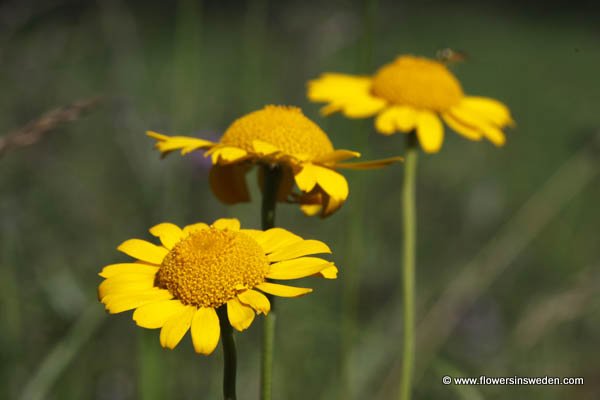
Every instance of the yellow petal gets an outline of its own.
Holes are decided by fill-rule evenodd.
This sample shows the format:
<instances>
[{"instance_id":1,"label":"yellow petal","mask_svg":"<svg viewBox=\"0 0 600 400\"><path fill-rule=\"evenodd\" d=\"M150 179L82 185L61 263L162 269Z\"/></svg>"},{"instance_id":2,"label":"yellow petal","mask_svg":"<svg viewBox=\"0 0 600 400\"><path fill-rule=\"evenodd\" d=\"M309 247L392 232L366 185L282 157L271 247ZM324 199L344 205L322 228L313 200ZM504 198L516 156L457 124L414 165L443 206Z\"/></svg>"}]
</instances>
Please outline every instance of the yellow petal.
<instances>
[{"instance_id":1,"label":"yellow petal","mask_svg":"<svg viewBox=\"0 0 600 400\"><path fill-rule=\"evenodd\" d=\"M387 101L383 99L372 96L369 92L364 95L357 97L349 98L346 102L343 111L344 115L350 118L363 118L372 116L376 114L387 106Z\"/></svg>"},{"instance_id":2,"label":"yellow petal","mask_svg":"<svg viewBox=\"0 0 600 400\"><path fill-rule=\"evenodd\" d=\"M354 158L360 157L360 153L354 151L339 149L332 152L319 157L314 158L312 162L319 164L335 164L341 161L344 161L349 159Z\"/></svg>"},{"instance_id":3,"label":"yellow petal","mask_svg":"<svg viewBox=\"0 0 600 400\"><path fill-rule=\"evenodd\" d=\"M314 165L310 163L305 163L300 171L295 176L295 181L299 189L304 192L310 192L315 186L317 182L317 173L316 169Z\"/></svg>"},{"instance_id":4,"label":"yellow petal","mask_svg":"<svg viewBox=\"0 0 600 400\"><path fill-rule=\"evenodd\" d=\"M98 296L101 301L108 294L128 293L148 289L152 289L154 286L155 275L144 273L123 273L104 280L99 286L98 289Z\"/></svg>"},{"instance_id":5,"label":"yellow petal","mask_svg":"<svg viewBox=\"0 0 600 400\"><path fill-rule=\"evenodd\" d=\"M163 247L155 245L149 242L139 239L129 239L117 247L118 250L130 256L140 260L160 265L168 252L168 250Z\"/></svg>"},{"instance_id":6,"label":"yellow petal","mask_svg":"<svg viewBox=\"0 0 600 400\"><path fill-rule=\"evenodd\" d=\"M158 271L158 266L136 263L119 263L117 264L112 264L104 267L99 275L104 278L108 278L122 274L131 273L143 273L153 275Z\"/></svg>"},{"instance_id":7,"label":"yellow petal","mask_svg":"<svg viewBox=\"0 0 600 400\"><path fill-rule=\"evenodd\" d=\"M171 223L161 223L150 228L150 233L154 236L159 238L164 247L170 250L177 243L183 238L183 233L181 229L176 225Z\"/></svg>"},{"instance_id":8,"label":"yellow petal","mask_svg":"<svg viewBox=\"0 0 600 400\"><path fill-rule=\"evenodd\" d=\"M279 262L271 265L268 273L266 278L283 280L288 279L297 279L313 275L334 264L330 262L316 257L302 257L298 258Z\"/></svg>"},{"instance_id":9,"label":"yellow petal","mask_svg":"<svg viewBox=\"0 0 600 400\"><path fill-rule=\"evenodd\" d=\"M214 143L206 140L191 137L179 136L169 136L150 131L147 131L146 134L151 137L157 140L155 147L162 153L168 153L175 150L181 149L181 154L184 155L195 150L208 148L214 146Z\"/></svg>"},{"instance_id":10,"label":"yellow petal","mask_svg":"<svg viewBox=\"0 0 600 400\"><path fill-rule=\"evenodd\" d=\"M372 83L371 77L332 73L324 73L317 79L309 81L308 86L308 97L311 101L318 102L325 102L359 96L369 93Z\"/></svg>"},{"instance_id":11,"label":"yellow petal","mask_svg":"<svg viewBox=\"0 0 600 400\"><path fill-rule=\"evenodd\" d=\"M195 313L191 325L191 332L194 348L197 353L208 355L212 353L218 344L220 336L220 326L219 319L216 312L213 308L208 308L200 307Z\"/></svg>"},{"instance_id":12,"label":"yellow petal","mask_svg":"<svg viewBox=\"0 0 600 400\"><path fill-rule=\"evenodd\" d=\"M132 316L137 325L144 328L153 329L161 328L165 323L175 315L184 311L185 307L179 300L164 300L144 305L136 309Z\"/></svg>"},{"instance_id":13,"label":"yellow petal","mask_svg":"<svg viewBox=\"0 0 600 400\"><path fill-rule=\"evenodd\" d=\"M308 288L293 287L291 286L278 284L267 282L263 282L255 287L268 294L275 295L281 297L298 297L312 292L312 289Z\"/></svg>"},{"instance_id":14,"label":"yellow petal","mask_svg":"<svg viewBox=\"0 0 600 400\"><path fill-rule=\"evenodd\" d=\"M293 243L289 245L285 246L270 254L267 257L269 261L274 262L286 260L312 254L331 253L331 251L325 243L317 240L304 240L301 242Z\"/></svg>"},{"instance_id":15,"label":"yellow petal","mask_svg":"<svg viewBox=\"0 0 600 400\"><path fill-rule=\"evenodd\" d=\"M482 116L490 122L495 125L502 127L507 125L510 126L514 125L514 121L511 116L510 111L506 105L494 99L482 97L470 96L462 99L460 106L468 109Z\"/></svg>"},{"instance_id":16,"label":"yellow petal","mask_svg":"<svg viewBox=\"0 0 600 400\"><path fill-rule=\"evenodd\" d=\"M336 267L332 265L332 266L326 268L320 271L319 273L323 278L328 279L336 279L338 274L338 270L337 267Z\"/></svg>"},{"instance_id":17,"label":"yellow petal","mask_svg":"<svg viewBox=\"0 0 600 400\"><path fill-rule=\"evenodd\" d=\"M434 113L427 111L420 111L417 117L417 136L424 151L428 153L434 153L439 151L442 145L444 133L442 124L439 118Z\"/></svg>"},{"instance_id":18,"label":"yellow petal","mask_svg":"<svg viewBox=\"0 0 600 400\"><path fill-rule=\"evenodd\" d=\"M148 303L171 299L173 296L166 290L155 288L146 290L119 294L109 294L102 298L102 302L108 311L112 314L118 313L136 308Z\"/></svg>"},{"instance_id":19,"label":"yellow petal","mask_svg":"<svg viewBox=\"0 0 600 400\"><path fill-rule=\"evenodd\" d=\"M338 200L345 200L348 196L349 191L348 184L344 176L332 169L315 165L314 168L314 173L316 177L318 185L330 196Z\"/></svg>"},{"instance_id":20,"label":"yellow petal","mask_svg":"<svg viewBox=\"0 0 600 400\"><path fill-rule=\"evenodd\" d=\"M263 156L277 154L275 153L281 152L279 148L269 143L259 140L253 140L252 143L253 148L255 153L256 153Z\"/></svg>"},{"instance_id":21,"label":"yellow petal","mask_svg":"<svg viewBox=\"0 0 600 400\"><path fill-rule=\"evenodd\" d=\"M410 107L406 106L399 106L395 116L397 129L405 133L413 131L417 125L417 120L418 112L414 109Z\"/></svg>"},{"instance_id":22,"label":"yellow petal","mask_svg":"<svg viewBox=\"0 0 600 400\"><path fill-rule=\"evenodd\" d=\"M247 290L236 295L240 301L240 302L251 307L258 313L268 314L270 310L270 303L267 297L261 293L257 291L253 290Z\"/></svg>"},{"instance_id":23,"label":"yellow petal","mask_svg":"<svg viewBox=\"0 0 600 400\"><path fill-rule=\"evenodd\" d=\"M459 107L453 107L449 112L454 118L471 126L479 131L496 146L502 146L505 142L505 137L502 131L490 123L483 117L481 115L466 108Z\"/></svg>"},{"instance_id":24,"label":"yellow petal","mask_svg":"<svg viewBox=\"0 0 600 400\"><path fill-rule=\"evenodd\" d=\"M210 152L206 154L211 156L212 162L214 164L225 165L241 161L248 157L248 153L244 150L240 148L228 146L221 146Z\"/></svg>"},{"instance_id":25,"label":"yellow petal","mask_svg":"<svg viewBox=\"0 0 600 400\"><path fill-rule=\"evenodd\" d=\"M300 208L303 213L308 216L314 216L320 213L322 209L322 205L320 204L304 204L306 205L301 205Z\"/></svg>"},{"instance_id":26,"label":"yellow petal","mask_svg":"<svg viewBox=\"0 0 600 400\"><path fill-rule=\"evenodd\" d=\"M183 228L183 232L185 235L189 235L191 233L200 230L207 229L210 227L205 223L195 223L197 224L192 224L188 225Z\"/></svg>"},{"instance_id":27,"label":"yellow petal","mask_svg":"<svg viewBox=\"0 0 600 400\"><path fill-rule=\"evenodd\" d=\"M416 124L416 113L414 109L406 106L392 106L387 108L376 117L375 124L377 131L385 135L390 135L398 131L407 132L413 130Z\"/></svg>"},{"instance_id":28,"label":"yellow petal","mask_svg":"<svg viewBox=\"0 0 600 400\"><path fill-rule=\"evenodd\" d=\"M357 170L376 169L384 167L394 163L403 162L404 158L399 156L382 159L364 162L348 163L344 163L336 164L333 168L340 169L353 169Z\"/></svg>"},{"instance_id":29,"label":"yellow petal","mask_svg":"<svg viewBox=\"0 0 600 400\"><path fill-rule=\"evenodd\" d=\"M160 340L161 346L170 349L174 349L188 331L190 327L192 319L196 311L196 307L187 305L181 311L171 316L163 325L160 334Z\"/></svg>"},{"instance_id":30,"label":"yellow petal","mask_svg":"<svg viewBox=\"0 0 600 400\"><path fill-rule=\"evenodd\" d=\"M209 177L209 181L212 190L216 197L222 202L229 205L249 201L250 197L246 182L246 174L251 167L249 164L243 163L244 164L214 165L210 170Z\"/></svg>"},{"instance_id":31,"label":"yellow petal","mask_svg":"<svg viewBox=\"0 0 600 400\"><path fill-rule=\"evenodd\" d=\"M255 239L259 244L264 249L266 254L268 254L292 244L301 242L304 240L301 237L281 228L272 228L263 232L261 236L256 236Z\"/></svg>"},{"instance_id":32,"label":"yellow petal","mask_svg":"<svg viewBox=\"0 0 600 400\"><path fill-rule=\"evenodd\" d=\"M457 119L450 113L446 112L442 116L447 125L453 130L457 133L461 135L470 140L479 141L482 137L482 133L475 128Z\"/></svg>"},{"instance_id":33,"label":"yellow petal","mask_svg":"<svg viewBox=\"0 0 600 400\"><path fill-rule=\"evenodd\" d=\"M253 309L249 306L243 304L236 298L235 298L227 302L227 312L229 321L232 327L239 331L242 331L248 328L251 324L255 317L255 313Z\"/></svg>"},{"instance_id":34,"label":"yellow petal","mask_svg":"<svg viewBox=\"0 0 600 400\"><path fill-rule=\"evenodd\" d=\"M217 220L211 225L215 228L220 230L224 230L239 231L240 229L240 223L238 219L232 218L222 218Z\"/></svg>"}]
</instances>

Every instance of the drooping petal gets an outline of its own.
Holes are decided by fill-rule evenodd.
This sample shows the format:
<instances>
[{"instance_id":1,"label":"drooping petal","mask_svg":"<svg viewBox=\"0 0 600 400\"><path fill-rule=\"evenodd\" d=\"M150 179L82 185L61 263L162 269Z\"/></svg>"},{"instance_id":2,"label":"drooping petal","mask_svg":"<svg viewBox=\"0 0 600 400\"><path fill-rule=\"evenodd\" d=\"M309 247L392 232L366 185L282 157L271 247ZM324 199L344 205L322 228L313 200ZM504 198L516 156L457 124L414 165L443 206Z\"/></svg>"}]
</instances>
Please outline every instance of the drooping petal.
<instances>
[{"instance_id":1,"label":"drooping petal","mask_svg":"<svg viewBox=\"0 0 600 400\"><path fill-rule=\"evenodd\" d=\"M249 164L244 163L240 164L220 165L215 165L210 169L209 180L212 190L216 197L224 204L234 204L242 202L249 202L250 196L246 181L246 174L251 167Z\"/></svg>"},{"instance_id":2,"label":"drooping petal","mask_svg":"<svg viewBox=\"0 0 600 400\"><path fill-rule=\"evenodd\" d=\"M301 211L307 216L314 216L318 214L322 211L322 207L323 208L321 204L304 204L300 206Z\"/></svg>"},{"instance_id":3,"label":"drooping petal","mask_svg":"<svg viewBox=\"0 0 600 400\"><path fill-rule=\"evenodd\" d=\"M267 257L269 261L274 262L286 260L313 254L330 253L332 252L325 243L317 240L305 240L285 246L270 254Z\"/></svg>"},{"instance_id":4,"label":"drooping petal","mask_svg":"<svg viewBox=\"0 0 600 400\"><path fill-rule=\"evenodd\" d=\"M243 149L237 147L229 146L221 146L209 150L206 154L207 156L211 156L212 163L215 165L227 165L239 162L248 158L248 153Z\"/></svg>"},{"instance_id":5,"label":"drooping petal","mask_svg":"<svg viewBox=\"0 0 600 400\"><path fill-rule=\"evenodd\" d=\"M158 266L151 265L139 263L119 263L105 266L98 275L104 278L108 278L122 274L131 273L144 273L152 275L156 274L158 270Z\"/></svg>"},{"instance_id":6,"label":"drooping petal","mask_svg":"<svg viewBox=\"0 0 600 400\"><path fill-rule=\"evenodd\" d=\"M344 176L337 172L329 168L314 165L314 174L316 175L317 183L328 195L335 199L343 201L348 197L349 191L348 184Z\"/></svg>"},{"instance_id":7,"label":"drooping petal","mask_svg":"<svg viewBox=\"0 0 600 400\"><path fill-rule=\"evenodd\" d=\"M443 126L440 120L433 112L425 111L420 111L417 117L417 136L424 151L428 153L435 153L439 151L442 145L444 133Z\"/></svg>"},{"instance_id":8,"label":"drooping petal","mask_svg":"<svg viewBox=\"0 0 600 400\"><path fill-rule=\"evenodd\" d=\"M225 230L238 231L240 230L240 223L238 219L232 218L222 218L217 220L212 224L214 228L221 230Z\"/></svg>"},{"instance_id":9,"label":"drooping petal","mask_svg":"<svg viewBox=\"0 0 600 400\"><path fill-rule=\"evenodd\" d=\"M462 99L460 106L482 115L486 119L493 124L500 127L514 125L514 121L511 116L510 111L507 106L497 100L490 98L473 96L469 96Z\"/></svg>"},{"instance_id":10,"label":"drooping petal","mask_svg":"<svg viewBox=\"0 0 600 400\"><path fill-rule=\"evenodd\" d=\"M251 307L258 313L268 314L270 310L270 303L267 297L261 293L257 291L253 290L247 290L240 293L237 296L240 302Z\"/></svg>"},{"instance_id":11,"label":"drooping petal","mask_svg":"<svg viewBox=\"0 0 600 400\"><path fill-rule=\"evenodd\" d=\"M317 182L317 172L314 165L310 163L306 163L302 165L302 169L295 175L295 181L297 185L300 190L307 193L313 190Z\"/></svg>"},{"instance_id":12,"label":"drooping petal","mask_svg":"<svg viewBox=\"0 0 600 400\"><path fill-rule=\"evenodd\" d=\"M266 276L271 279L277 279L281 280L302 278L313 275L334 264L330 262L316 257L302 257L294 259L279 262L270 265L270 269Z\"/></svg>"},{"instance_id":13,"label":"drooping petal","mask_svg":"<svg viewBox=\"0 0 600 400\"><path fill-rule=\"evenodd\" d=\"M229 321L232 327L239 331L243 331L249 327L253 321L255 317L255 311L249 306L243 304L236 298L228 301L227 304L227 312Z\"/></svg>"},{"instance_id":14,"label":"drooping petal","mask_svg":"<svg viewBox=\"0 0 600 400\"><path fill-rule=\"evenodd\" d=\"M129 239L117 247L118 250L130 256L140 260L160 265L168 252L166 248L159 246L153 244L144 240L138 239Z\"/></svg>"},{"instance_id":15,"label":"drooping petal","mask_svg":"<svg viewBox=\"0 0 600 400\"><path fill-rule=\"evenodd\" d=\"M168 300L173 297L171 293L166 290L155 288L146 290L117 294L110 294L103 297L102 301L109 313L114 314L130 310L141 306L148 303L164 300Z\"/></svg>"},{"instance_id":16,"label":"drooping petal","mask_svg":"<svg viewBox=\"0 0 600 400\"><path fill-rule=\"evenodd\" d=\"M461 135L470 140L479 141L483 136L481 132L475 128L457 119L450 113L447 112L442 114L444 120L449 127L457 133Z\"/></svg>"},{"instance_id":17,"label":"drooping petal","mask_svg":"<svg viewBox=\"0 0 600 400\"><path fill-rule=\"evenodd\" d=\"M160 342L163 347L170 349L174 349L179 343L189 329L197 307L192 306L184 306L183 310L177 313L167 320L162 327L160 334Z\"/></svg>"},{"instance_id":18,"label":"drooping petal","mask_svg":"<svg viewBox=\"0 0 600 400\"><path fill-rule=\"evenodd\" d=\"M496 146L502 146L505 142L505 137L502 131L490 123L477 113L465 108L459 107L453 107L449 112L455 119L475 128L479 131Z\"/></svg>"},{"instance_id":19,"label":"drooping petal","mask_svg":"<svg viewBox=\"0 0 600 400\"><path fill-rule=\"evenodd\" d=\"M175 315L184 311L185 307L179 300L165 300L147 304L137 308L133 314L133 319L137 325L144 328L153 329L161 328L165 323Z\"/></svg>"},{"instance_id":20,"label":"drooping petal","mask_svg":"<svg viewBox=\"0 0 600 400\"><path fill-rule=\"evenodd\" d=\"M98 287L98 296L101 301L106 296L110 294L115 294L133 292L142 290L153 289L155 277L153 274L141 273L124 273L104 280Z\"/></svg>"},{"instance_id":21,"label":"drooping petal","mask_svg":"<svg viewBox=\"0 0 600 400\"><path fill-rule=\"evenodd\" d=\"M177 225L170 223L162 223L152 227L149 231L153 236L158 237L165 248L171 250L175 244L179 242L184 236L183 232Z\"/></svg>"},{"instance_id":22,"label":"drooping petal","mask_svg":"<svg viewBox=\"0 0 600 400\"><path fill-rule=\"evenodd\" d=\"M377 131L385 135L390 135L398 131L405 132L411 131L415 128L416 122L416 111L410 107L406 106L391 106L387 108L376 117L375 124Z\"/></svg>"},{"instance_id":23,"label":"drooping petal","mask_svg":"<svg viewBox=\"0 0 600 400\"><path fill-rule=\"evenodd\" d=\"M191 335L195 351L201 354L208 355L212 353L218 344L220 336L220 326L219 319L216 312L213 308L208 308L200 307L195 313L191 325Z\"/></svg>"},{"instance_id":24,"label":"drooping petal","mask_svg":"<svg viewBox=\"0 0 600 400\"><path fill-rule=\"evenodd\" d=\"M255 287L262 291L269 294L281 297L298 297L309 293L314 290L310 288L303 288L284 285L267 282L263 282Z\"/></svg>"}]
</instances>

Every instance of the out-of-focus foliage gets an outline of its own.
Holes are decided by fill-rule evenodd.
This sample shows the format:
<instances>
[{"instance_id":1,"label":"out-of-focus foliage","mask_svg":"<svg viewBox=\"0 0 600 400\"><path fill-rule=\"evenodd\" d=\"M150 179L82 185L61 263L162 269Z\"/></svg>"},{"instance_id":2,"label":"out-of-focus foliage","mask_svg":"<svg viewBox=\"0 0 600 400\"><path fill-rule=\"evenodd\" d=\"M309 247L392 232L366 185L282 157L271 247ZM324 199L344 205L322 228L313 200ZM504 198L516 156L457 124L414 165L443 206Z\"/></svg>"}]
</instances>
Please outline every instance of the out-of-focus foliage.
<instances>
[{"instance_id":1,"label":"out-of-focus foliage","mask_svg":"<svg viewBox=\"0 0 600 400\"><path fill-rule=\"evenodd\" d=\"M0 4L0 135L13 131L45 111L102 93L105 102L90 114L62 128L35 146L5 154L0 160L0 355L0 398L18 398L45 356L64 336L95 296L101 266L126 259L114 247L130 236L148 238L147 226L167 220L181 224L235 214L247 226L260 225L258 194L253 183L253 203L226 208L208 192L207 164L200 154L161 160L144 133L145 129L216 138L234 118L268 103L299 105L328 132L337 148L352 148L362 140L371 158L402 154L402 136L377 136L368 122L358 126L340 117L319 118L316 106L305 101L305 82L325 71L358 72L363 6L349 2L203 2L53 1L49 2L15 1ZM450 281L532 193L600 130L599 33L590 13L554 5L543 13L518 3L444 2L380 2L374 32L373 65L380 65L402 52L434 56L437 49L449 46L467 52L468 60L453 67L468 93L496 97L510 106L518 125L502 149L448 135L442 153L420 159L418 198L419 219L418 280L419 315L423 315ZM592 398L600 369L597 353L600 330L597 295L576 300L563 294L597 289L600 185L596 181L575 197L463 317L459 326L416 385L416 398L467 398L439 382L446 367L469 376L585 376L586 386L476 387L485 398ZM388 314L399 301L399 242L401 165L378 171L350 172L351 198L339 213L323 221L304 218L295 206L278 207L278 224L330 243L341 274L335 285L316 282L316 294L294 302L279 301L274 399L335 398L338 387L341 297L345 266L358 269L360 282L356 332L350 368L355 398L381 392L399 350L401 330L396 315ZM144 332L143 338L125 313L104 321L51 388L49 399L136 399L137 350L141 345L159 346L157 332ZM208 358L194 355L188 338L175 351L159 351L164 376L156 391L171 399L217 398L221 385L221 353ZM243 398L256 398L260 324L255 324L247 335L238 336L240 365L238 386ZM570 306L558 323L525 323L541 313L553 314L559 297ZM352 212L364 215L360 242L349 242L348 225ZM361 184L364 196L352 197L352 184ZM363 250L357 266L353 254L357 246Z\"/></svg>"}]
</instances>

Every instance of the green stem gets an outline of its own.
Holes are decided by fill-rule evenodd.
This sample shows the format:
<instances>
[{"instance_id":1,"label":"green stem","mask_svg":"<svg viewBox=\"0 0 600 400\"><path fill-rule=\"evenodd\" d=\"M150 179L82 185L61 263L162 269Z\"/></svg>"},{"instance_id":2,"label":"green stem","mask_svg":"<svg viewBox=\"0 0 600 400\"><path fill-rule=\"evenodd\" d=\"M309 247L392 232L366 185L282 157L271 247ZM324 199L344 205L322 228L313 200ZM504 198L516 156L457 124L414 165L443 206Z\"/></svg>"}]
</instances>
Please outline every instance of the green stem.
<instances>
[{"instance_id":1,"label":"green stem","mask_svg":"<svg viewBox=\"0 0 600 400\"><path fill-rule=\"evenodd\" d=\"M407 136L403 187L402 191L403 211L403 236L404 240L403 247L403 317L404 321L402 373L400 385L400 400L409 400L411 395L411 387L414 364L415 334L415 267L416 221L415 189L418 147L415 133L413 132Z\"/></svg>"},{"instance_id":2,"label":"green stem","mask_svg":"<svg viewBox=\"0 0 600 400\"><path fill-rule=\"evenodd\" d=\"M236 400L236 368L237 364L235 340L234 341L233 330L228 320L227 312L225 306L221 306L217 311L219 318L221 330L221 340L223 348L224 359L223 392L224 400Z\"/></svg>"},{"instance_id":3,"label":"green stem","mask_svg":"<svg viewBox=\"0 0 600 400\"><path fill-rule=\"evenodd\" d=\"M275 304L273 296L268 296L271 305L271 309L269 313L265 318L263 329L263 337L262 350L261 369L260 396L261 400L270 400L272 395L272 379L274 342L276 322ZM282 172L280 166L266 165L262 165L262 171L264 180L261 217L262 229L266 230L274 227L275 221L275 214L277 194Z\"/></svg>"}]
</instances>

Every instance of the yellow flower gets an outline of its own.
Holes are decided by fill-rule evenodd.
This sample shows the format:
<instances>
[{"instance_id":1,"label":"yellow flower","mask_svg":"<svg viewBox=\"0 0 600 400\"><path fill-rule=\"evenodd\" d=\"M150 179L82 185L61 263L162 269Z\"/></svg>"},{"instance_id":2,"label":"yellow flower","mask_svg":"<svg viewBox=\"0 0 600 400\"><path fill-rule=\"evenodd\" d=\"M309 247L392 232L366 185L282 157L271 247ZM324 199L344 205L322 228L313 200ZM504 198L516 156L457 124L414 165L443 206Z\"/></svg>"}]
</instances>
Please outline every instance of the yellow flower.
<instances>
[{"instance_id":1,"label":"yellow flower","mask_svg":"<svg viewBox=\"0 0 600 400\"><path fill-rule=\"evenodd\" d=\"M211 156L213 165L210 172L210 184L215 195L225 204L233 204L250 200L245 178L246 174L254 163L266 165L279 165L282 169L282 177L279 187L277 199L281 202L299 203L303 212L308 215L320 214L323 218L339 209L348 196L349 190L346 178L335 170L344 168L351 169L378 168L401 160L400 157L361 163L342 163L342 161L361 156L358 152L335 149L325 132L303 114L299 108L284 106L267 106L260 110L252 112L238 119L231 124L218 143L197 138L180 136L169 136L150 131L146 134L157 140L156 147L163 155L175 150L181 150L182 155L198 150L208 150L204 155ZM294 184L298 187L300 193L294 192ZM263 180L261 168L259 180Z\"/></svg>"},{"instance_id":2,"label":"yellow flower","mask_svg":"<svg viewBox=\"0 0 600 400\"><path fill-rule=\"evenodd\" d=\"M340 110L348 118L363 118L377 115L374 126L381 134L390 135L399 131L407 133L415 130L423 150L429 153L438 152L442 146L444 131L440 116L453 131L471 140L489 139L495 146L502 146L505 142L505 136L501 129L514 124L508 108L500 102L491 98L467 96L464 94L460 83L444 64L433 60L407 55L398 57L393 63L382 66L372 77L327 73L308 83L308 96L311 101L329 103L320 110L325 116Z\"/></svg>"},{"instance_id":3,"label":"yellow flower","mask_svg":"<svg viewBox=\"0 0 600 400\"><path fill-rule=\"evenodd\" d=\"M337 278L337 269L332 262L308 255L331 252L327 245L317 240L306 240L284 229L275 228L264 231L241 229L238 219L220 219L210 225L199 223L180 228L172 223L161 223L151 228L150 233L160 239L162 246L139 239L130 239L119 245L118 250L136 259L135 262L114 264L104 267L100 275L105 279L98 288L99 299L110 313L118 313L134 309L133 319L140 327L152 329L161 328L160 342L163 347L173 349L190 329L195 352L207 355L213 352L220 338L220 326L216 308L226 307L229 324L239 331L246 330L259 313L267 314L270 310L270 301L262 292L280 297L296 297L309 293L313 289L288 286L271 282L272 279L285 280L317 275L330 279Z\"/></svg>"}]
</instances>

